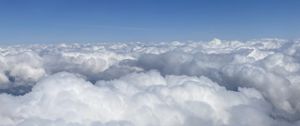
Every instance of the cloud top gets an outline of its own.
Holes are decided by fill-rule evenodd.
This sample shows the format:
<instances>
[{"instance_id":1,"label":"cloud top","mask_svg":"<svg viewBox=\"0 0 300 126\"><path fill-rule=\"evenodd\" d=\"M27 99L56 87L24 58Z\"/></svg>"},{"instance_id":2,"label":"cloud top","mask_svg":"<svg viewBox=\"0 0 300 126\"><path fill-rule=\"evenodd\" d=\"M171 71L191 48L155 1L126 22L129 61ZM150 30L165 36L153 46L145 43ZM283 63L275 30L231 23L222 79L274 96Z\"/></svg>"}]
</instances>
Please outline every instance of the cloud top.
<instances>
[{"instance_id":1,"label":"cloud top","mask_svg":"<svg viewBox=\"0 0 300 126\"><path fill-rule=\"evenodd\" d=\"M0 124L5 126L52 125L64 125L68 126L89 125L96 126L100 125L111 126L119 125L124 126L145 126L153 125L174 126L185 126L208 125L215 126L245 126L249 125L268 126L289 126L300 125L300 75L300 41L291 41L276 39L265 39L245 42L214 39L209 42L181 42L159 43L119 43L40 45L0 47Z\"/></svg>"}]
</instances>

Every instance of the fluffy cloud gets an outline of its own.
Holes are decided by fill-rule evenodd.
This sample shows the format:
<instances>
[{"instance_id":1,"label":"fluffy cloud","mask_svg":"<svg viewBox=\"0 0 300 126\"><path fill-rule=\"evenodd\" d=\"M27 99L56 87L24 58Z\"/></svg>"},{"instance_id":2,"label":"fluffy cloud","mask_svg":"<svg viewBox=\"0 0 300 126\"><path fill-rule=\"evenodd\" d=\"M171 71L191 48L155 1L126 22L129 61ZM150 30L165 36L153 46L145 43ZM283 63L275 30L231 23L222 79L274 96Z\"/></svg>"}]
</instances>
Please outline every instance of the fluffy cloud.
<instances>
[{"instance_id":1,"label":"fluffy cloud","mask_svg":"<svg viewBox=\"0 0 300 126\"><path fill-rule=\"evenodd\" d=\"M237 125L245 123L244 116L239 116L241 110L249 113L249 117L259 125L275 125L276 121L269 116L271 113L270 105L266 102L260 93L254 89L240 88L238 92L229 91L205 77L171 76L162 77L157 71L151 71L146 73L133 73L112 81L99 81L94 85L78 76L68 73L59 73L48 77L38 82L33 88L31 92L23 96L14 97L4 94L0 96L0 102L3 104L0 110L1 116L1 123L5 125L22 125L52 123L58 123L79 125L104 124L115 123L119 125L185 125ZM250 122L245 124L252 125Z\"/></svg>"},{"instance_id":2,"label":"fluffy cloud","mask_svg":"<svg viewBox=\"0 0 300 126\"><path fill-rule=\"evenodd\" d=\"M2 56L0 54L0 86L1 88L5 88L9 86L16 86L23 85L32 84L35 82L45 74L45 71L43 67L43 63L41 57L37 54L35 52L29 51L27 52L28 51L16 54L9 54ZM11 85L6 85L9 84Z\"/></svg>"},{"instance_id":3,"label":"fluffy cloud","mask_svg":"<svg viewBox=\"0 0 300 126\"><path fill-rule=\"evenodd\" d=\"M217 126L234 125L238 126L257 125L265 126L282 125L300 125L300 59L300 41L290 41L278 39L266 39L242 42L236 41L222 41L217 38L209 42L181 42L159 43L126 43L77 44L43 45L17 46L0 47L0 124L5 126L50 125L91 125L95 126L102 125L113 126L117 125L132 126L161 125L165 126L184 125L188 126L201 125L213 125Z\"/></svg>"}]
</instances>

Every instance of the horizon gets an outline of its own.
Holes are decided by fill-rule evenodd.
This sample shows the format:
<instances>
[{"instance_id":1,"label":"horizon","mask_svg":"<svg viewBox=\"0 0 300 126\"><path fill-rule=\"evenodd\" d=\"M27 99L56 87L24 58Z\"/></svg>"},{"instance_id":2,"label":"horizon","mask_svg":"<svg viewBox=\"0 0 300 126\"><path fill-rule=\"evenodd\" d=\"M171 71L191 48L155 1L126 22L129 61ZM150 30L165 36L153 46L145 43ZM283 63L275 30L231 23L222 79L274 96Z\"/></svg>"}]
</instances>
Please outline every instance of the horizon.
<instances>
[{"instance_id":1,"label":"horizon","mask_svg":"<svg viewBox=\"0 0 300 126\"><path fill-rule=\"evenodd\" d=\"M300 41L300 38L293 39L277 38L256 38L243 40L233 39L227 39L215 38L217 37L209 39L203 40L185 40L179 41L175 40L169 41L105 41L83 42L85 41L79 42L70 42L72 41L66 42L37 42L33 43L29 42L17 43L0 43L0 47L3 46L23 46L30 45L28 46L37 45L53 45L68 44L66 45L78 44L82 45L89 44L127 44L135 44L139 43L146 44L159 44L166 43L164 44L176 42L185 43L203 43L203 44L211 42L215 40L219 40L223 43L232 42L239 42L244 43L258 41L267 41L269 40L280 41L278 40L287 42L292 41L290 42Z\"/></svg>"}]
</instances>

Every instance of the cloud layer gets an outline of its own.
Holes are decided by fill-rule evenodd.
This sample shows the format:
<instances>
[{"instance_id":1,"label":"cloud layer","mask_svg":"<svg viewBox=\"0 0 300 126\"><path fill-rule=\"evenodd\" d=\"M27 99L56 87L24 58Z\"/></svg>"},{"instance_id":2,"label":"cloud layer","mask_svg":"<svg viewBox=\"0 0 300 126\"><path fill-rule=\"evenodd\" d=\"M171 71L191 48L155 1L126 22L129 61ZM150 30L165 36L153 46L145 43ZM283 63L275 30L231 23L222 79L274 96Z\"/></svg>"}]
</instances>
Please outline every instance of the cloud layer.
<instances>
[{"instance_id":1,"label":"cloud layer","mask_svg":"<svg viewBox=\"0 0 300 126\"><path fill-rule=\"evenodd\" d=\"M73 126L88 125L97 126L101 125L108 126L193 126L200 125L223 126L229 125L243 126L252 125L265 126L284 125L289 126L300 125L300 41L296 40L292 41L277 39L265 39L242 42L238 41L222 41L217 38L209 42L177 42L155 43L126 43L75 44L13 46L0 47L0 124L5 126L60 125Z\"/></svg>"}]
</instances>

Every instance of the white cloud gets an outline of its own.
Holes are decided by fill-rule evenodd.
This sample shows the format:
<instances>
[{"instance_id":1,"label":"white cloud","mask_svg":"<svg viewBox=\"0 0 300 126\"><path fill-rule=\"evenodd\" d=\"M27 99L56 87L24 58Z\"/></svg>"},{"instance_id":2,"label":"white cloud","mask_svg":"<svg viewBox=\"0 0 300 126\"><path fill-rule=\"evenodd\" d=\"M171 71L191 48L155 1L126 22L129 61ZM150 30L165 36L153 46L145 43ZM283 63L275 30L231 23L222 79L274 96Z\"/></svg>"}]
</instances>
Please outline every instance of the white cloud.
<instances>
[{"instance_id":1,"label":"white cloud","mask_svg":"<svg viewBox=\"0 0 300 126\"><path fill-rule=\"evenodd\" d=\"M277 39L265 39L245 42L233 41L224 41L215 39L210 42L182 42L158 43L134 43L75 44L47 45L20 46L0 47L0 124L5 126L50 125L107 125L111 126L120 125L128 126L161 125L165 126L184 125L188 126L199 125L235 125L239 126L244 125L300 125L300 74L300 41L289 41Z\"/></svg>"},{"instance_id":2,"label":"white cloud","mask_svg":"<svg viewBox=\"0 0 300 126\"><path fill-rule=\"evenodd\" d=\"M3 104L0 110L1 116L1 123L5 125L11 125L31 123L36 123L38 124L55 120L59 123L74 124L89 125L96 122L107 123L112 121L123 122L127 124L140 125L197 125L201 124L224 125L235 124L237 120L245 117L239 117L230 111L245 111L253 113L253 121L262 121L260 125L273 125L276 121L267 115L271 113L269 105L257 90L244 88L239 92L229 91L205 77L171 76L162 77L158 72L152 71L145 73L133 73L116 80L110 81L101 81L97 82L96 86L75 75L68 73L59 73L43 79L36 84L30 93L19 97L4 95L0 95L0 102ZM238 119L232 119L233 117ZM260 118L255 117L260 116Z\"/></svg>"}]
</instances>

